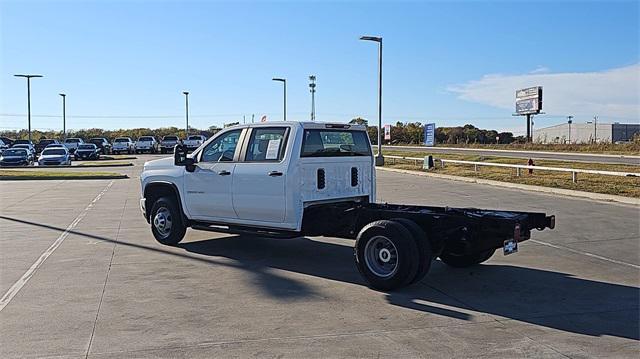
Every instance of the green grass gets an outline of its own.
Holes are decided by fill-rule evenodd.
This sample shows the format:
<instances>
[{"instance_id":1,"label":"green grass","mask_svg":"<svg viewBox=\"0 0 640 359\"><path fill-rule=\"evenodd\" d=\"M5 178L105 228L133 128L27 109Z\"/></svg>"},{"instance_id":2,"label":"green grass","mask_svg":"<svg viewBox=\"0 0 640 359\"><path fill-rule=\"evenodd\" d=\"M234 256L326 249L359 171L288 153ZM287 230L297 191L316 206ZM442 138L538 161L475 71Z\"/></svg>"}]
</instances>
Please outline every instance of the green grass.
<instances>
[{"instance_id":1,"label":"green grass","mask_svg":"<svg viewBox=\"0 0 640 359\"><path fill-rule=\"evenodd\" d=\"M0 170L0 180L45 180L68 179L103 179L126 178L128 177L122 174L111 172L101 172L79 171L58 171L36 170Z\"/></svg>"},{"instance_id":2,"label":"green grass","mask_svg":"<svg viewBox=\"0 0 640 359\"><path fill-rule=\"evenodd\" d=\"M534 143L522 144L438 144L437 147L491 149L510 150L533 151L562 152L577 152L584 153L640 155L640 142L635 142L620 144L605 143L591 144L538 144Z\"/></svg>"},{"instance_id":3,"label":"green grass","mask_svg":"<svg viewBox=\"0 0 640 359\"><path fill-rule=\"evenodd\" d=\"M571 173L567 172L544 171L534 170L533 174L529 174L527 170L522 170L521 176L516 176L516 170L511 168L504 168L480 166L476 172L473 165L446 164L443 169L440 162L436 160L436 168L427 172L485 179L507 182L575 190L640 198L640 177L625 177L585 174L579 173L577 183L572 182ZM556 167L640 173L640 166L612 164L588 163L547 160L535 160L535 166ZM451 159L481 162L516 164L527 165L527 160L523 159L468 155L446 155L436 154L434 159ZM387 159L385 165L389 167L424 171L420 160L417 165L412 161ZM425 156L425 152L415 153L385 151L385 155L391 155L421 158Z\"/></svg>"},{"instance_id":4,"label":"green grass","mask_svg":"<svg viewBox=\"0 0 640 359\"><path fill-rule=\"evenodd\" d=\"M90 161L86 162L74 161L78 164L74 167L93 166L101 167L116 166L129 166L134 165L130 162L122 161L111 161L107 162L97 161Z\"/></svg>"},{"instance_id":5,"label":"green grass","mask_svg":"<svg viewBox=\"0 0 640 359\"><path fill-rule=\"evenodd\" d=\"M121 160L130 160L137 159L137 157L128 155L104 155L100 157L100 161Z\"/></svg>"}]
</instances>

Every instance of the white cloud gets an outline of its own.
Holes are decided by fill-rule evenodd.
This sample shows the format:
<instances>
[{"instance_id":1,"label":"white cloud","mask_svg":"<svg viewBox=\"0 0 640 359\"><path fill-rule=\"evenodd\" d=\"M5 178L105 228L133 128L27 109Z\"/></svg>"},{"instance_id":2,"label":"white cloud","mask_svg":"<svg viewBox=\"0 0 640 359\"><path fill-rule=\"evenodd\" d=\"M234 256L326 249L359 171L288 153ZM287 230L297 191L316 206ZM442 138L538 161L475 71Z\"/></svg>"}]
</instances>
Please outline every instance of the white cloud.
<instances>
[{"instance_id":1,"label":"white cloud","mask_svg":"<svg viewBox=\"0 0 640 359\"><path fill-rule=\"evenodd\" d=\"M538 66L537 68L529 72L531 74L535 74L546 73L550 72L550 69L547 67L542 66Z\"/></svg>"},{"instance_id":2,"label":"white cloud","mask_svg":"<svg viewBox=\"0 0 640 359\"><path fill-rule=\"evenodd\" d=\"M448 91L455 93L460 99L514 111L515 90L532 86L544 86L543 103L543 111L549 115L599 116L603 119L607 117L630 120L637 122L640 117L640 63L635 65L596 72L570 73L536 73L517 75L504 75L496 74L483 76L480 80L473 80L464 84L448 86Z\"/></svg>"}]
</instances>

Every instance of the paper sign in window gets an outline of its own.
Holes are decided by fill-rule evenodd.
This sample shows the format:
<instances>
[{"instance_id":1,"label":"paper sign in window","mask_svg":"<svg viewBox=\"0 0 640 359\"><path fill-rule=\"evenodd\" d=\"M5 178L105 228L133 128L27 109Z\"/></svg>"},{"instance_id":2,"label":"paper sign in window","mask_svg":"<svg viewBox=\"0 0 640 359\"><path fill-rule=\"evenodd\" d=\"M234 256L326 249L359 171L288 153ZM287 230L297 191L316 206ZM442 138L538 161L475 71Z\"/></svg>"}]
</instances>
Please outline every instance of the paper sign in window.
<instances>
[{"instance_id":1,"label":"paper sign in window","mask_svg":"<svg viewBox=\"0 0 640 359\"><path fill-rule=\"evenodd\" d=\"M269 140L269 141L266 153L265 159L270 160L278 159L279 149L281 141L281 139L276 139L278 140Z\"/></svg>"}]
</instances>

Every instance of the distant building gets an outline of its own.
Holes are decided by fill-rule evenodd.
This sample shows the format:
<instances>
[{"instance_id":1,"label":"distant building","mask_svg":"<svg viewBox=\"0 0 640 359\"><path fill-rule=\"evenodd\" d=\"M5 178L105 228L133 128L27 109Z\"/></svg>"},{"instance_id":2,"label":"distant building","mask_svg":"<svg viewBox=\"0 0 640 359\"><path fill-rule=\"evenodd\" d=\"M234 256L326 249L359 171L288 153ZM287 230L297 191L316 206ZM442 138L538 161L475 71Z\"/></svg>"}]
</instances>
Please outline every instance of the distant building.
<instances>
[{"instance_id":1,"label":"distant building","mask_svg":"<svg viewBox=\"0 0 640 359\"><path fill-rule=\"evenodd\" d=\"M534 129L533 137L533 141L537 143L592 143L596 138L596 142L607 142L630 141L636 134L640 133L640 124L600 123L596 126L592 123L573 123L569 126L569 123L565 123L544 128ZM569 135L569 127L571 132Z\"/></svg>"}]
</instances>

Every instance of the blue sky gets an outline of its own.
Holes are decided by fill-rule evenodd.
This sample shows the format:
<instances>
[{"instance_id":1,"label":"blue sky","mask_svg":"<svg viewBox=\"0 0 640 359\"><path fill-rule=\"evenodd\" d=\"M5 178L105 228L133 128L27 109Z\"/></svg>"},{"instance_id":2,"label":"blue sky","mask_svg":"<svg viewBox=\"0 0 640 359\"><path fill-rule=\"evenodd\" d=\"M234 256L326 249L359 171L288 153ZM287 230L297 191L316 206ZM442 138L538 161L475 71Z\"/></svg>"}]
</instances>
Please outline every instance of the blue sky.
<instances>
[{"instance_id":1,"label":"blue sky","mask_svg":"<svg viewBox=\"0 0 640 359\"><path fill-rule=\"evenodd\" d=\"M307 76L317 75L317 120L342 122L361 115L373 122L377 117L377 49L374 43L358 41L360 34L384 36L384 77L383 118L386 123L401 121L436 122L438 126L471 123L481 127L522 132L524 119L512 117L514 92L518 86L544 85L546 115L535 119L537 127L559 123L566 114L576 116L575 121L586 121L597 114L602 122L638 122L640 103L639 5L637 1L615 2L331 2L286 2L120 1L66 2L44 1L1 1L0 6L0 128L9 129L26 128L26 81L13 77L13 73L39 73L46 77L32 81L32 127L46 129L61 129L61 92L67 93L68 128L114 128L183 126L184 102L183 90L190 91L191 126L202 128L266 114L270 120L282 119L282 86L270 80L274 75L288 78L288 119L308 120L310 104Z\"/></svg>"}]
</instances>

